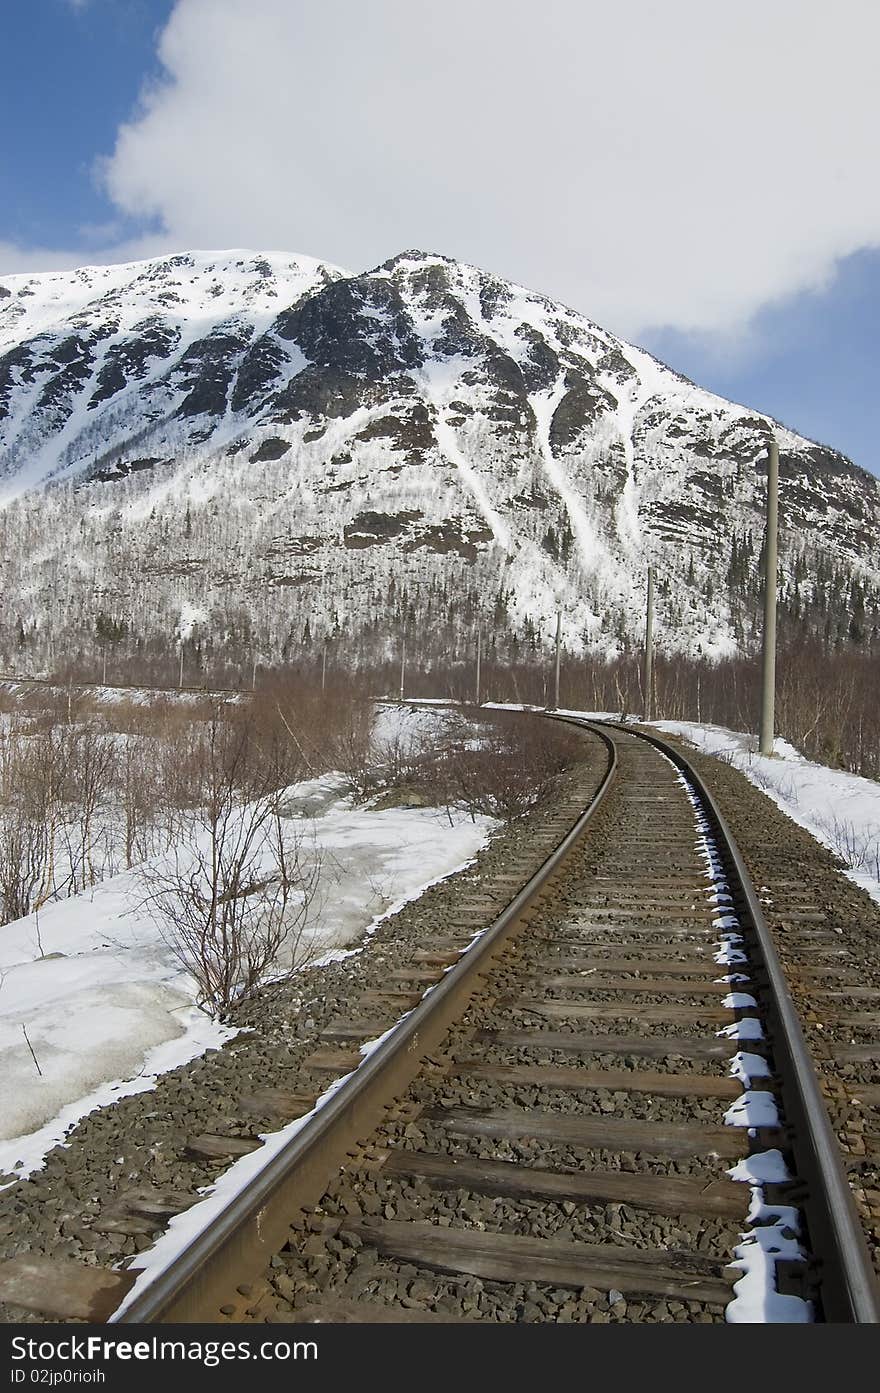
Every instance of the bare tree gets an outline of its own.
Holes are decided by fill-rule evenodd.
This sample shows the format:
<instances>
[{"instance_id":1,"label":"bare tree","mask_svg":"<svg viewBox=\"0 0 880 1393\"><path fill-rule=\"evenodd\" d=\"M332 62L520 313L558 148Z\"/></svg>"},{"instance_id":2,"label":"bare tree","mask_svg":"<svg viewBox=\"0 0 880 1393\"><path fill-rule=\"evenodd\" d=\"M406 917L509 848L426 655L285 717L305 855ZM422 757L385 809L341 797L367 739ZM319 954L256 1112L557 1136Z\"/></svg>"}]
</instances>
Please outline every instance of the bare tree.
<instances>
[{"instance_id":1,"label":"bare tree","mask_svg":"<svg viewBox=\"0 0 880 1393\"><path fill-rule=\"evenodd\" d=\"M151 750L144 743L129 740L124 746L117 769L117 793L124 818L124 855L126 868L131 869L136 863L145 861L154 849L153 838L158 812L158 795L156 773L156 761Z\"/></svg>"},{"instance_id":2,"label":"bare tree","mask_svg":"<svg viewBox=\"0 0 880 1393\"><path fill-rule=\"evenodd\" d=\"M448 805L467 809L473 819L476 813L510 819L522 815L539 800L552 795L559 775L584 755L583 742L571 730L531 713L488 712L474 709L469 715L475 729L451 730L437 752L426 761L423 772L424 784Z\"/></svg>"},{"instance_id":3,"label":"bare tree","mask_svg":"<svg viewBox=\"0 0 880 1393\"><path fill-rule=\"evenodd\" d=\"M0 902L2 906L3 922L9 922L30 914L36 892L44 877L48 850L48 835L45 825L24 817L18 810L5 817L0 824Z\"/></svg>"},{"instance_id":4,"label":"bare tree","mask_svg":"<svg viewBox=\"0 0 880 1393\"><path fill-rule=\"evenodd\" d=\"M69 872L66 884L67 894L72 896L95 884L101 877L95 866L95 854L102 840L102 828L98 819L102 811L106 813L116 774L116 749L112 736L93 721L57 734L66 747L65 776L60 792L63 797L62 818L58 832L64 844Z\"/></svg>"},{"instance_id":5,"label":"bare tree","mask_svg":"<svg viewBox=\"0 0 880 1393\"><path fill-rule=\"evenodd\" d=\"M258 757L249 725L213 719L204 735L203 802L189 818L171 853L157 863L140 868L146 901L157 918L165 941L198 985L199 1004L213 1016L224 1018L234 1006L254 995L267 979L290 975L314 956L314 935L309 932L309 913L317 890L320 868L317 856L305 857L303 833L288 828L279 810L280 789L273 783L273 770Z\"/></svg>"},{"instance_id":6,"label":"bare tree","mask_svg":"<svg viewBox=\"0 0 880 1393\"><path fill-rule=\"evenodd\" d=\"M0 894L5 922L28 914L34 907L39 908L55 891L55 857L63 790L69 764L69 732L49 729L30 734L14 731L0 746Z\"/></svg>"},{"instance_id":7,"label":"bare tree","mask_svg":"<svg viewBox=\"0 0 880 1393\"><path fill-rule=\"evenodd\" d=\"M102 804L109 794L116 770L116 750L111 737L89 724L78 731L72 766L74 784L73 797L79 832L76 863L72 859L71 870L74 881L78 870L80 888L94 885L97 878L93 858L96 836L96 820Z\"/></svg>"}]
</instances>

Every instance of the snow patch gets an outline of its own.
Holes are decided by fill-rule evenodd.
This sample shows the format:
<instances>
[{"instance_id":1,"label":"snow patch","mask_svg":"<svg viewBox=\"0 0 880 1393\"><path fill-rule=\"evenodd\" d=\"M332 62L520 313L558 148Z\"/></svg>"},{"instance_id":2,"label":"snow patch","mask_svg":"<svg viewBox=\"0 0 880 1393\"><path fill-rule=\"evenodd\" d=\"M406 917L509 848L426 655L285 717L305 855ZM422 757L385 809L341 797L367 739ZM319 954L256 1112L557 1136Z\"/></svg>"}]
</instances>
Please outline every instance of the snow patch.
<instances>
[{"instance_id":1,"label":"snow patch","mask_svg":"<svg viewBox=\"0 0 880 1393\"><path fill-rule=\"evenodd\" d=\"M213 1024L193 1006L195 991L145 907L136 872L123 872L81 895L43 907L38 924L34 915L5 926L0 941L0 1112L5 1139L0 1140L0 1172L29 1175L81 1117L125 1094L153 1087L157 1076L232 1038L228 1030ZM430 885L468 865L498 824L491 818L441 813L431 808L372 810L358 807L340 793L339 775L298 784L286 797L289 826L314 829L312 845L325 866L321 899L309 923L330 962ZM43 1073L38 1075L21 1027L25 1027ZM296 806L323 810L314 823Z\"/></svg>"}]
</instances>

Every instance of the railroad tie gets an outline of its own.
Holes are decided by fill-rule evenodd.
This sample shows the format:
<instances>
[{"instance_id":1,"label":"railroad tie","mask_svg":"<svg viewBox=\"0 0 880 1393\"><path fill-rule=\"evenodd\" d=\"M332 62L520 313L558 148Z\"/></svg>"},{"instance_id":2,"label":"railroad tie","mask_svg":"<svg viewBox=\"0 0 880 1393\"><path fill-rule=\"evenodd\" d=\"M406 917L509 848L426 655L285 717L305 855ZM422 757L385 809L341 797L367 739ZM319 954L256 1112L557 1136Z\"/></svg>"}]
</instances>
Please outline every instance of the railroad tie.
<instances>
[{"instance_id":1,"label":"railroad tie","mask_svg":"<svg viewBox=\"0 0 880 1393\"><path fill-rule=\"evenodd\" d=\"M104 1321L119 1305L134 1283L137 1273L111 1270L66 1259L35 1256L19 1256L0 1263L0 1301L28 1312L63 1320L75 1320L98 1323Z\"/></svg>"},{"instance_id":2,"label":"railroad tie","mask_svg":"<svg viewBox=\"0 0 880 1393\"><path fill-rule=\"evenodd\" d=\"M427 1108L423 1115L426 1120L437 1122L453 1135L511 1140L536 1139L561 1147L572 1146L586 1149L630 1152L680 1159L706 1155L737 1160L747 1151L785 1147L788 1140L781 1128L744 1128L722 1125L668 1123L658 1120L645 1121L599 1115L571 1115L532 1109L462 1107Z\"/></svg>"},{"instance_id":3,"label":"railroad tie","mask_svg":"<svg viewBox=\"0 0 880 1393\"><path fill-rule=\"evenodd\" d=\"M615 1289L627 1294L645 1294L724 1307L731 1298L731 1284L743 1274L699 1253L631 1248L608 1244L589 1244L563 1240L543 1239L470 1229L441 1227L425 1221L411 1222L347 1218L341 1232L352 1233L381 1254L441 1272L474 1276L486 1281L517 1283L528 1273L528 1280L561 1287Z\"/></svg>"},{"instance_id":4,"label":"railroad tie","mask_svg":"<svg viewBox=\"0 0 880 1393\"><path fill-rule=\"evenodd\" d=\"M745 1220L749 1203L748 1188L727 1178L710 1180L592 1169L567 1172L494 1159L395 1149L381 1167L384 1175L422 1179L438 1189L457 1189L516 1200L591 1205L621 1203L650 1212L674 1216L682 1213Z\"/></svg>"}]
</instances>

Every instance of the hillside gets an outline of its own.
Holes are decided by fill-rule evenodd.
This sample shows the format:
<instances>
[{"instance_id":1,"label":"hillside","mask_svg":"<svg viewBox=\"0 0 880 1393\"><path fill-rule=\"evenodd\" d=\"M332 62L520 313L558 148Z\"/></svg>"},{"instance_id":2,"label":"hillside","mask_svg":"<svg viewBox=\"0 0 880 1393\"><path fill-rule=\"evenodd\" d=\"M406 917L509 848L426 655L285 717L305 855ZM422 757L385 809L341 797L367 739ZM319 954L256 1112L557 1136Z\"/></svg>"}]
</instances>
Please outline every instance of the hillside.
<instances>
[{"instance_id":1,"label":"hillside","mask_svg":"<svg viewBox=\"0 0 880 1393\"><path fill-rule=\"evenodd\" d=\"M330 635L355 658L393 646L406 620L418 639L455 650L469 639L479 612L501 642L527 649L548 641L561 602L566 646L611 654L639 637L646 564L653 561L660 577L658 631L667 650L720 655L749 644L756 604L768 418L714 396L565 306L470 266L413 250L359 276L301 257L243 252L188 254L128 265L0 280L0 571L5 599L0 648L34 668L94 641L96 620L130 642L168 647L182 634L205 649L288 657ZM877 480L837 453L780 428L784 597L792 616L833 638L852 622L869 638L876 621L880 567L880 501Z\"/></svg>"}]
</instances>

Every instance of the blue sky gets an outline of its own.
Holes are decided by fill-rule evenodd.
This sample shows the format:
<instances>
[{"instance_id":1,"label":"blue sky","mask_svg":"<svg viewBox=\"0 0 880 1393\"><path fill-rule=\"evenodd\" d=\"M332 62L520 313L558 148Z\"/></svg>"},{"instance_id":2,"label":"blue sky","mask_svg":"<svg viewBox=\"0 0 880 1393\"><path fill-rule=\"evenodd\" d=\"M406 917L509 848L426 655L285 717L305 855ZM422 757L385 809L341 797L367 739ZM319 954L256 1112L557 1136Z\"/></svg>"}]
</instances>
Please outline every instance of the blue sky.
<instances>
[{"instance_id":1,"label":"blue sky","mask_svg":"<svg viewBox=\"0 0 880 1393\"><path fill-rule=\"evenodd\" d=\"M702 0L670 0L661 9L642 0L639 26L597 0L545 0L537 28L532 0L446 0L444 7L414 7L406 0L163 0L7 0L4 10L3 150L0 159L0 272L47 268L91 260L123 260L172 248L238 246L304 252L359 271L410 245L445 252L545 291L645 346L702 385L767 412L880 474L874 344L880 299L880 197L874 175L880 112L872 66L880 35L874 0L839 0L838 23L829 27L821 0L743 0L735 7L706 7ZM743 102L743 71L753 85Z\"/></svg>"},{"instance_id":2,"label":"blue sky","mask_svg":"<svg viewBox=\"0 0 880 1393\"><path fill-rule=\"evenodd\" d=\"M0 151L0 238L24 247L88 247L102 241L101 232L118 226L118 214L93 177L96 158L110 152L117 126L133 112L143 83L158 72L155 36L170 14L175 0L89 0L76 6L69 0L7 0L3 16L3 45L6 56L0 88L0 114L6 137Z\"/></svg>"},{"instance_id":3,"label":"blue sky","mask_svg":"<svg viewBox=\"0 0 880 1393\"><path fill-rule=\"evenodd\" d=\"M793 296L758 312L746 344L727 349L705 337L668 330L643 335L643 342L653 353L705 387L769 414L798 433L838 449L871 472L880 475L880 392L878 388L878 330L880 326L880 253L863 251L843 259L828 289Z\"/></svg>"}]
</instances>

